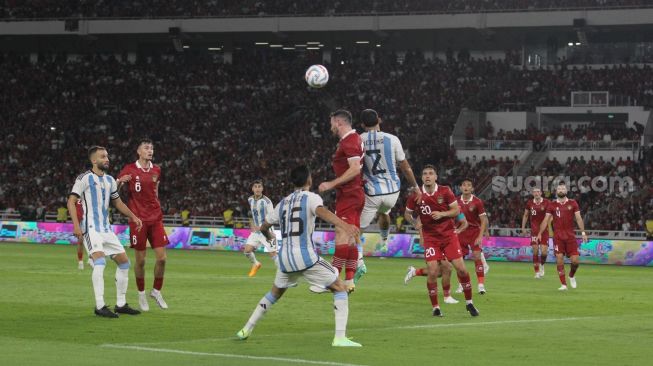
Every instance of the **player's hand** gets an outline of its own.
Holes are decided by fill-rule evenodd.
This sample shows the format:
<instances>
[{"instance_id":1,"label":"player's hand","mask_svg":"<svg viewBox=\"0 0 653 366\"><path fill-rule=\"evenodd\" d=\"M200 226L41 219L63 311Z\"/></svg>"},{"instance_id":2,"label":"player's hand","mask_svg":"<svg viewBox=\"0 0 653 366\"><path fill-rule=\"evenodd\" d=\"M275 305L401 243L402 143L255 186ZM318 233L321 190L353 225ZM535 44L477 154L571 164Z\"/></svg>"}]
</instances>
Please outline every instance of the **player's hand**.
<instances>
[{"instance_id":1,"label":"player's hand","mask_svg":"<svg viewBox=\"0 0 653 366\"><path fill-rule=\"evenodd\" d=\"M83 237L83 235L81 229L78 227L74 227L73 234L78 240L78 244L81 243L82 243Z\"/></svg>"},{"instance_id":2,"label":"player's hand","mask_svg":"<svg viewBox=\"0 0 653 366\"><path fill-rule=\"evenodd\" d=\"M535 238L537 243L541 243L541 235L543 234L538 234Z\"/></svg>"},{"instance_id":3,"label":"player's hand","mask_svg":"<svg viewBox=\"0 0 653 366\"><path fill-rule=\"evenodd\" d=\"M482 234L478 236L475 241L474 244L479 247L482 247L483 240L483 236Z\"/></svg>"},{"instance_id":4,"label":"player's hand","mask_svg":"<svg viewBox=\"0 0 653 366\"><path fill-rule=\"evenodd\" d=\"M587 243L588 242L588 238L586 234L583 234L582 237L582 241L583 243Z\"/></svg>"},{"instance_id":5,"label":"player's hand","mask_svg":"<svg viewBox=\"0 0 653 366\"><path fill-rule=\"evenodd\" d=\"M417 219L413 225L414 227L417 231L421 231L423 226L422 225L421 220Z\"/></svg>"},{"instance_id":6,"label":"player's hand","mask_svg":"<svg viewBox=\"0 0 653 366\"><path fill-rule=\"evenodd\" d=\"M135 216L134 216L132 220L136 225L137 232L138 231L142 230L143 224L141 220L141 219Z\"/></svg>"},{"instance_id":7,"label":"player's hand","mask_svg":"<svg viewBox=\"0 0 653 366\"><path fill-rule=\"evenodd\" d=\"M318 190L319 193L322 193L330 190L333 189L333 186L331 182L324 182L319 185Z\"/></svg>"},{"instance_id":8,"label":"player's hand","mask_svg":"<svg viewBox=\"0 0 653 366\"><path fill-rule=\"evenodd\" d=\"M125 183L129 182L132 178L133 177L129 174L126 175L122 176L118 179L119 184L120 183Z\"/></svg>"},{"instance_id":9,"label":"player's hand","mask_svg":"<svg viewBox=\"0 0 653 366\"><path fill-rule=\"evenodd\" d=\"M354 225L348 224L346 224L344 228L345 231L349 236L354 238L356 243L360 243L360 229Z\"/></svg>"},{"instance_id":10,"label":"player's hand","mask_svg":"<svg viewBox=\"0 0 653 366\"><path fill-rule=\"evenodd\" d=\"M530 230L528 229L521 229L522 234L524 237L528 237L531 236Z\"/></svg>"},{"instance_id":11,"label":"player's hand","mask_svg":"<svg viewBox=\"0 0 653 366\"><path fill-rule=\"evenodd\" d=\"M444 217L444 216L443 212L437 211L435 211L431 213L431 217L435 220L438 220Z\"/></svg>"}]
</instances>

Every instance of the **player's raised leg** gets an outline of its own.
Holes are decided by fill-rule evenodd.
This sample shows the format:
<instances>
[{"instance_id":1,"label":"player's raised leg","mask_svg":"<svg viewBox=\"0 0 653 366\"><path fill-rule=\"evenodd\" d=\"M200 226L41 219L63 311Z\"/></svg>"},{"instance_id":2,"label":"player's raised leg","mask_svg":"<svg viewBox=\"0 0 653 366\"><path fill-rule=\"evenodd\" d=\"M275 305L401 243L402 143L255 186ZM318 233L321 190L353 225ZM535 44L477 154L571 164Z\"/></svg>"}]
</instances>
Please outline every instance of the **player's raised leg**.
<instances>
[{"instance_id":1,"label":"player's raised leg","mask_svg":"<svg viewBox=\"0 0 653 366\"><path fill-rule=\"evenodd\" d=\"M243 328L237 332L237 337L243 340L247 339L251 334L255 326L272 307L283 295L288 288L280 288L275 285L272 286L272 287L259 301L247 322ZM275 283L276 283L279 277L279 272L277 272L277 279L275 279Z\"/></svg>"}]
</instances>

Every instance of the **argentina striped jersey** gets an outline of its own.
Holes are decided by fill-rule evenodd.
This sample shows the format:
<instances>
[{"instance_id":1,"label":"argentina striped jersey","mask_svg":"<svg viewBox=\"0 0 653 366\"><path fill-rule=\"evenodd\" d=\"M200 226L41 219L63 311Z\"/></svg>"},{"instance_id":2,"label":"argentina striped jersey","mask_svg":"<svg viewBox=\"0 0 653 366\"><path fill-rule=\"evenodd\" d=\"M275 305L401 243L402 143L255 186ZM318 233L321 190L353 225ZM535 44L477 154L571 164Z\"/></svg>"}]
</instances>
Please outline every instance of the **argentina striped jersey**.
<instances>
[{"instance_id":1,"label":"argentina striped jersey","mask_svg":"<svg viewBox=\"0 0 653 366\"><path fill-rule=\"evenodd\" d=\"M265 220L267 216L273 209L273 204L271 200L264 195L260 199L255 199L253 195L248 198L248 202L250 206L250 210L252 219L255 226L261 226Z\"/></svg>"},{"instance_id":2,"label":"argentina striped jersey","mask_svg":"<svg viewBox=\"0 0 653 366\"><path fill-rule=\"evenodd\" d=\"M312 240L312 235L314 230L317 207L323 206L323 200L319 195L306 191L298 190L283 199L266 218L266 222L279 225L282 238L281 246L278 252L279 266L281 271L287 273L300 271L311 267L318 261L319 257Z\"/></svg>"},{"instance_id":3,"label":"argentina striped jersey","mask_svg":"<svg viewBox=\"0 0 653 366\"><path fill-rule=\"evenodd\" d=\"M405 159L405 155L400 140L394 135L379 131L368 131L361 134L361 138L364 144L365 148L363 172L365 180L365 193L369 196L374 196L390 194L400 191L400 179L397 173L397 164Z\"/></svg>"},{"instance_id":4,"label":"argentina striped jersey","mask_svg":"<svg viewBox=\"0 0 653 366\"><path fill-rule=\"evenodd\" d=\"M83 218L80 224L82 231L85 233L92 229L97 232L106 233L111 232L111 227L109 221L109 205L111 200L119 198L117 186L115 179L107 174L99 176L89 170L77 177L71 192L80 198L83 211Z\"/></svg>"}]
</instances>

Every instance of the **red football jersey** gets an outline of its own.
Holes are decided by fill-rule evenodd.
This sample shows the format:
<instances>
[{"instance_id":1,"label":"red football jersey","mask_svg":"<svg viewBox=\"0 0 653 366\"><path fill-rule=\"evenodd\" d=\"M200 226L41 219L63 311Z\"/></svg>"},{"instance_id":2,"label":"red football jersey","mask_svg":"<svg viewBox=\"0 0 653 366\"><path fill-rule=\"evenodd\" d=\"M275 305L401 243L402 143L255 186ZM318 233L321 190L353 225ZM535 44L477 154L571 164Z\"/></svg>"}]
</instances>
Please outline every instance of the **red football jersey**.
<instances>
[{"instance_id":1,"label":"red football jersey","mask_svg":"<svg viewBox=\"0 0 653 366\"><path fill-rule=\"evenodd\" d=\"M141 166L137 161L136 163L127 164L118 175L119 178L125 175L131 175L132 179L127 183L129 188L129 195L128 206L143 222L152 222L161 221L163 217L162 211L158 195L158 185L161 180L161 170L159 166L151 163L149 167L145 168Z\"/></svg>"},{"instance_id":2,"label":"red football jersey","mask_svg":"<svg viewBox=\"0 0 653 366\"><path fill-rule=\"evenodd\" d=\"M349 167L349 163L348 160L352 158L358 158L361 165L363 164L364 148L362 140L355 130L353 130L343 136L341 139L332 160L332 166L337 178L344 174ZM343 192L347 192L359 189L363 189L362 175L360 174L349 181L337 187L336 186L337 191Z\"/></svg>"},{"instance_id":3,"label":"red football jersey","mask_svg":"<svg viewBox=\"0 0 653 366\"><path fill-rule=\"evenodd\" d=\"M537 203L532 199L528 200L526 204L526 210L529 211L531 227L531 231L535 237L539 231L540 225L545 217L547 208L551 201L547 199L543 198L541 202Z\"/></svg>"},{"instance_id":4,"label":"red football jersey","mask_svg":"<svg viewBox=\"0 0 653 366\"><path fill-rule=\"evenodd\" d=\"M572 199L567 199L565 202L561 203L557 200L550 201L547 207L546 213L551 214L553 218L552 224L553 222L554 239L566 240L575 238L574 228L575 218L575 213L580 211L579 207L576 201Z\"/></svg>"},{"instance_id":5,"label":"red football jersey","mask_svg":"<svg viewBox=\"0 0 653 366\"><path fill-rule=\"evenodd\" d=\"M464 215L469 225L468 229L473 228L480 229L480 216L484 215L486 214L483 201L477 197L473 195L470 201L464 201L462 195L457 198L457 200L460 210Z\"/></svg>"},{"instance_id":6,"label":"red football jersey","mask_svg":"<svg viewBox=\"0 0 653 366\"><path fill-rule=\"evenodd\" d=\"M431 194L427 193L424 187L420 188L422 192L421 201L418 208L413 195L407 200L407 210L412 211L418 210L418 214L423 228L424 235L438 239L446 239L454 234L454 222L453 218L448 217L435 220L432 218L431 213L437 211L448 211L452 203L456 202L456 198L450 188L446 186L441 186L436 184L435 191Z\"/></svg>"}]
</instances>

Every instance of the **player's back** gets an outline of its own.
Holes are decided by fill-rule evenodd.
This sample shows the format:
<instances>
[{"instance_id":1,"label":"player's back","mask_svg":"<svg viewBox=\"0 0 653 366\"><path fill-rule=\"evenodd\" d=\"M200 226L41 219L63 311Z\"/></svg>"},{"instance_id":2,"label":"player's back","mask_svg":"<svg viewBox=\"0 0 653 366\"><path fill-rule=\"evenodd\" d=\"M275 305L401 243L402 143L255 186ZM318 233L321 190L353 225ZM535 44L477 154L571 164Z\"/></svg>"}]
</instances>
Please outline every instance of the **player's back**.
<instances>
[{"instance_id":1,"label":"player's back","mask_svg":"<svg viewBox=\"0 0 653 366\"><path fill-rule=\"evenodd\" d=\"M341 176L346 172L349 167L349 159L360 159L360 164L363 164L362 160L364 156L364 149L361 137L357 134L355 130L351 130L349 133L342 137L332 160L332 166L337 177ZM359 174L352 179L340 185L336 189L341 192L347 192L362 189L362 176Z\"/></svg>"},{"instance_id":2,"label":"player's back","mask_svg":"<svg viewBox=\"0 0 653 366\"><path fill-rule=\"evenodd\" d=\"M405 155L399 139L394 135L380 131L373 130L364 132L360 135L365 149L363 172L365 180L365 184L364 188L367 195L371 196L391 194L400 191L400 179L397 173L397 163L405 159Z\"/></svg>"},{"instance_id":3,"label":"player's back","mask_svg":"<svg viewBox=\"0 0 653 366\"><path fill-rule=\"evenodd\" d=\"M312 266L318 261L319 257L312 240L312 236L314 229L316 216L316 209L324 204L321 197L316 194L307 191L297 190L280 201L280 202L270 215L270 223L278 223L281 232L282 242L278 254L279 262L279 266L282 272L294 272L303 270Z\"/></svg>"},{"instance_id":4,"label":"player's back","mask_svg":"<svg viewBox=\"0 0 653 366\"><path fill-rule=\"evenodd\" d=\"M161 221L163 216L160 203L158 196L158 185L161 180L161 168L157 165L150 163L150 167L143 167L137 162L128 164L122 169L118 176L119 178L125 175L131 175L132 179L127 183L129 194L128 207L142 220L146 222Z\"/></svg>"}]
</instances>

